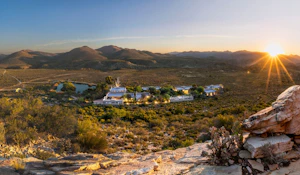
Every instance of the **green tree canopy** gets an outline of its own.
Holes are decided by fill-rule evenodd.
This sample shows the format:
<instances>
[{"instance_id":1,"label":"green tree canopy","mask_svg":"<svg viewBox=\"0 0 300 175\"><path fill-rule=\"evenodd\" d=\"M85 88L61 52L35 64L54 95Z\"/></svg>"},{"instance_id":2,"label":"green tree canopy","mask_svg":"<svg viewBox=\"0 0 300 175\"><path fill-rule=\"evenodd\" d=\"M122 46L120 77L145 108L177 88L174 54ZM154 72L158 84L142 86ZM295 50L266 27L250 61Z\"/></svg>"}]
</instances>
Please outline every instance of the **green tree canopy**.
<instances>
[{"instance_id":1,"label":"green tree canopy","mask_svg":"<svg viewBox=\"0 0 300 175\"><path fill-rule=\"evenodd\" d=\"M71 91L75 91L76 89L75 85L71 82L66 82L62 84L64 85L63 86L61 90L64 91L70 92Z\"/></svg>"}]
</instances>

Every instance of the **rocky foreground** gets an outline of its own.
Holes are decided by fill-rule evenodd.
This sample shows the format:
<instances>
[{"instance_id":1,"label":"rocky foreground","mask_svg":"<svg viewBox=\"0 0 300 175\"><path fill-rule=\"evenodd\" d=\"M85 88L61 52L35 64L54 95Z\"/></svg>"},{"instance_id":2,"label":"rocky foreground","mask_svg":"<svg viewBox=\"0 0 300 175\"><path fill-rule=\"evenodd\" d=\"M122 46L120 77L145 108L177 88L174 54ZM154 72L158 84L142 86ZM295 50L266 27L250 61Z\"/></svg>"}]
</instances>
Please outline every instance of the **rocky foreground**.
<instances>
[{"instance_id":1,"label":"rocky foreground","mask_svg":"<svg viewBox=\"0 0 300 175\"><path fill-rule=\"evenodd\" d=\"M254 175L258 174L265 175L300 175L300 150L299 146L300 142L300 86L296 85L289 88L279 96L272 106L265 109L251 116L243 122L243 128L250 133L244 135L243 147L239 151L234 153L227 159L226 166L216 166L210 165L209 155L212 151L208 149L209 142L195 144L189 147L172 150L161 151L145 155L141 155L132 153L119 152L111 154L84 154L84 153L58 157L41 160L31 157L21 159L16 157L8 158L0 158L0 175L57 175L138 175L142 174L165 175L183 174L190 175Z\"/></svg>"},{"instance_id":2,"label":"rocky foreground","mask_svg":"<svg viewBox=\"0 0 300 175\"><path fill-rule=\"evenodd\" d=\"M238 157L238 164L234 164L227 166L213 166L208 164L208 157L202 156L204 152L210 153L207 147L208 143L198 143L186 148L182 148L175 150L167 150L149 154L144 156L132 153L127 153L119 152L107 155L97 154L76 154L63 157L51 158L46 160L42 160L31 157L22 159L18 158L2 159L0 161L0 175L58 175L138 175L142 174L165 175L185 174L188 175L233 175L252 174L275 175L285 175L283 174L295 175L300 174L300 151L290 151L284 155L285 160L288 160L288 167L284 162L277 164L269 165L261 161L264 159L255 158L251 158L251 154L246 150L240 150ZM14 169L17 168L16 163L25 165L18 170Z\"/></svg>"}]
</instances>

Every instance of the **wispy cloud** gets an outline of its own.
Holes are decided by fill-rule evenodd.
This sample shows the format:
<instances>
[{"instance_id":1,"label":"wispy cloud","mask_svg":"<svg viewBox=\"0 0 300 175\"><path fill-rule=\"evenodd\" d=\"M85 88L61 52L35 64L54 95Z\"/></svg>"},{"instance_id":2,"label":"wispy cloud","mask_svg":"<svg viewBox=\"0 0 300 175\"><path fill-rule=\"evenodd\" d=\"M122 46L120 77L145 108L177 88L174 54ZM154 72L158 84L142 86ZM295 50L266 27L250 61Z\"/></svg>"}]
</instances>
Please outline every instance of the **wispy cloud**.
<instances>
[{"instance_id":1,"label":"wispy cloud","mask_svg":"<svg viewBox=\"0 0 300 175\"><path fill-rule=\"evenodd\" d=\"M103 38L87 39L81 39L65 40L55 41L39 45L36 46L39 47L45 47L57 45L61 45L75 43L87 43L103 41L116 40L136 39L145 39L150 38L148 39L159 38L230 38L233 36L223 35L178 35L174 36L130 36L112 37Z\"/></svg>"},{"instance_id":2,"label":"wispy cloud","mask_svg":"<svg viewBox=\"0 0 300 175\"><path fill-rule=\"evenodd\" d=\"M179 38L231 38L234 36L224 35L177 35L174 37Z\"/></svg>"},{"instance_id":3,"label":"wispy cloud","mask_svg":"<svg viewBox=\"0 0 300 175\"><path fill-rule=\"evenodd\" d=\"M129 37L113 37L103 38L87 39L82 39L66 40L54 41L49 43L38 45L39 46L45 47L55 45L61 45L73 43L86 43L95 42L111 40L116 40L133 39L141 39L148 38L150 37L140 36L131 36Z\"/></svg>"}]
</instances>

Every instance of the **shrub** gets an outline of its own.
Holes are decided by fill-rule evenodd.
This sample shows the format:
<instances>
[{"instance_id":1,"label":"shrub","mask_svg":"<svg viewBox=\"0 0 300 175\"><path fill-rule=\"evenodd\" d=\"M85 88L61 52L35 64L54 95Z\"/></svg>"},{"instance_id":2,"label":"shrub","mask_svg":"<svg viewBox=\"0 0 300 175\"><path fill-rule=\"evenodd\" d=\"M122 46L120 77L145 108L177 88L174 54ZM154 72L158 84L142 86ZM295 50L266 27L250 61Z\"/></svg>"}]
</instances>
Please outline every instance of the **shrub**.
<instances>
[{"instance_id":1,"label":"shrub","mask_svg":"<svg viewBox=\"0 0 300 175\"><path fill-rule=\"evenodd\" d=\"M215 127L211 127L210 130L212 143L207 147L212 150L212 154L210 155L212 164L223 165L227 165L229 160L231 159L235 159L242 144L239 135L230 135L230 133L224 128L226 127L222 127L218 129Z\"/></svg>"},{"instance_id":2,"label":"shrub","mask_svg":"<svg viewBox=\"0 0 300 175\"><path fill-rule=\"evenodd\" d=\"M12 161L11 165L16 171L20 172L24 170L25 169L25 165L26 165L24 161L23 163L23 161L19 159L16 159Z\"/></svg>"},{"instance_id":3,"label":"shrub","mask_svg":"<svg viewBox=\"0 0 300 175\"><path fill-rule=\"evenodd\" d=\"M73 143L71 148L73 153L77 153L81 151L80 145L77 143Z\"/></svg>"},{"instance_id":4,"label":"shrub","mask_svg":"<svg viewBox=\"0 0 300 175\"><path fill-rule=\"evenodd\" d=\"M198 142L202 143L206 141L211 139L211 137L209 133L203 133L198 137L197 142Z\"/></svg>"},{"instance_id":5,"label":"shrub","mask_svg":"<svg viewBox=\"0 0 300 175\"><path fill-rule=\"evenodd\" d=\"M183 148L184 147L186 147L190 146L194 144L194 140L192 139L188 139L186 140L182 143Z\"/></svg>"},{"instance_id":6,"label":"shrub","mask_svg":"<svg viewBox=\"0 0 300 175\"><path fill-rule=\"evenodd\" d=\"M101 132L100 131L96 123L93 123L91 120L87 119L86 120L80 121L78 122L77 135L77 139L81 146L87 150L91 150L104 151L108 146L108 144L105 137L105 134Z\"/></svg>"},{"instance_id":7,"label":"shrub","mask_svg":"<svg viewBox=\"0 0 300 175\"><path fill-rule=\"evenodd\" d=\"M223 115L219 114L218 116L217 114L217 117L213 119L213 126L218 127L216 128L220 128L224 126L226 130L229 130L229 132L232 128L232 124L233 124L235 119L234 116L230 115Z\"/></svg>"},{"instance_id":8,"label":"shrub","mask_svg":"<svg viewBox=\"0 0 300 175\"><path fill-rule=\"evenodd\" d=\"M264 144L261 149L262 149L262 151L264 156L263 161L268 163L269 164L278 164L285 161L283 158L283 154L274 154L273 150L275 149L273 144L272 146L271 143L266 143L268 144Z\"/></svg>"},{"instance_id":9,"label":"shrub","mask_svg":"<svg viewBox=\"0 0 300 175\"><path fill-rule=\"evenodd\" d=\"M67 82L63 83L63 86L61 90L64 91L71 92L76 90L76 89L75 85L71 82Z\"/></svg>"},{"instance_id":10,"label":"shrub","mask_svg":"<svg viewBox=\"0 0 300 175\"><path fill-rule=\"evenodd\" d=\"M5 130L4 123L2 122L0 122L0 143L6 143L5 135L6 131Z\"/></svg>"},{"instance_id":11,"label":"shrub","mask_svg":"<svg viewBox=\"0 0 300 175\"><path fill-rule=\"evenodd\" d=\"M54 153L53 155L53 153L41 150L40 151L39 149L34 152L34 157L39 158L37 159L45 160L52 157L56 157Z\"/></svg>"},{"instance_id":12,"label":"shrub","mask_svg":"<svg viewBox=\"0 0 300 175\"><path fill-rule=\"evenodd\" d=\"M103 151L108 148L108 144L106 140L103 136L99 136L94 133L87 133L79 135L78 140L82 147L87 148L85 149L92 150Z\"/></svg>"}]
</instances>

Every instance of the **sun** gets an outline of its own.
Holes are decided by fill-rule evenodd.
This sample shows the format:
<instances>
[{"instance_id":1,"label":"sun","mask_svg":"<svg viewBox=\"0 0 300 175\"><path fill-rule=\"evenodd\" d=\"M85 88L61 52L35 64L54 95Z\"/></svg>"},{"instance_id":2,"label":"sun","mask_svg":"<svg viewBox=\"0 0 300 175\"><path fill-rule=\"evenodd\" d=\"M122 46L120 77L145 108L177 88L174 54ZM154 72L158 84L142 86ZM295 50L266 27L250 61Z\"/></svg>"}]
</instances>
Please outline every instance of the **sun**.
<instances>
[{"instance_id":1,"label":"sun","mask_svg":"<svg viewBox=\"0 0 300 175\"><path fill-rule=\"evenodd\" d=\"M281 54L284 54L284 51L280 45L276 43L272 43L266 46L268 47L265 48L265 52L268 52L270 56L275 57Z\"/></svg>"}]
</instances>

